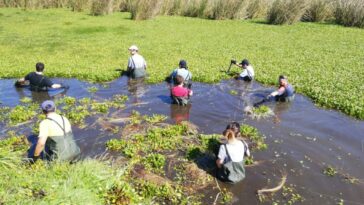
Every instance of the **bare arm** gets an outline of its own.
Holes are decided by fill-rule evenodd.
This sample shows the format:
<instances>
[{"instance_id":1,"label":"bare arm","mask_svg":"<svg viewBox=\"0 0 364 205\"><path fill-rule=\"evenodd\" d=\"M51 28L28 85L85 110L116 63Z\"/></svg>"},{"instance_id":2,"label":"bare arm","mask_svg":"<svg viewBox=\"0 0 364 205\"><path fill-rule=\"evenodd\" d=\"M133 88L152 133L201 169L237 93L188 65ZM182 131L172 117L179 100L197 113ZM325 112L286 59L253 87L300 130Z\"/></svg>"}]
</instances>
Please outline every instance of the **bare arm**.
<instances>
[{"instance_id":1,"label":"bare arm","mask_svg":"<svg viewBox=\"0 0 364 205\"><path fill-rule=\"evenodd\" d=\"M38 139L39 137L34 154L35 157L38 157L43 150L44 149L47 138L47 136L39 136Z\"/></svg>"},{"instance_id":2,"label":"bare arm","mask_svg":"<svg viewBox=\"0 0 364 205\"><path fill-rule=\"evenodd\" d=\"M272 92L269 96L273 96L272 97L283 94L285 90L285 89L286 88L282 87L280 88L276 91Z\"/></svg>"},{"instance_id":3,"label":"bare arm","mask_svg":"<svg viewBox=\"0 0 364 205\"><path fill-rule=\"evenodd\" d=\"M220 168L222 167L223 163L224 162L220 159L217 159L216 162L217 167Z\"/></svg>"}]
</instances>

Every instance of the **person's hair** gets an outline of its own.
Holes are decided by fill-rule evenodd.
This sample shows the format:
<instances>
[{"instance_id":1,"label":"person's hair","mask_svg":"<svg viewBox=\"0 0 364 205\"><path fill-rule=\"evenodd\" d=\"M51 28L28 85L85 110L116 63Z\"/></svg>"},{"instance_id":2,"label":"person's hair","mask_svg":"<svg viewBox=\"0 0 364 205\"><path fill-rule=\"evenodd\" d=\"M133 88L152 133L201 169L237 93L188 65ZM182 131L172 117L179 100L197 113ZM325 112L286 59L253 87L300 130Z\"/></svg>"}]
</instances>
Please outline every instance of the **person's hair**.
<instances>
[{"instance_id":1,"label":"person's hair","mask_svg":"<svg viewBox=\"0 0 364 205\"><path fill-rule=\"evenodd\" d=\"M223 131L224 136L228 130L232 130L234 133L235 137L241 136L240 135L240 124L237 122L232 122L228 124L224 132Z\"/></svg>"},{"instance_id":2,"label":"person's hair","mask_svg":"<svg viewBox=\"0 0 364 205\"><path fill-rule=\"evenodd\" d=\"M248 60L247 59L243 59L245 60L242 60L241 64L243 65L247 65L248 66L250 64Z\"/></svg>"},{"instance_id":3,"label":"person's hair","mask_svg":"<svg viewBox=\"0 0 364 205\"><path fill-rule=\"evenodd\" d=\"M36 63L36 71L39 72L43 72L44 68L44 64L40 62Z\"/></svg>"},{"instance_id":4,"label":"person's hair","mask_svg":"<svg viewBox=\"0 0 364 205\"><path fill-rule=\"evenodd\" d=\"M229 141L234 138L236 137L235 134L235 132L231 129L227 129L225 132L224 136L226 137L228 141Z\"/></svg>"},{"instance_id":5,"label":"person's hair","mask_svg":"<svg viewBox=\"0 0 364 205\"><path fill-rule=\"evenodd\" d=\"M279 80L283 79L287 80L287 77L283 75L280 75L279 78Z\"/></svg>"},{"instance_id":6,"label":"person's hair","mask_svg":"<svg viewBox=\"0 0 364 205\"><path fill-rule=\"evenodd\" d=\"M177 85L181 85L184 81L184 78L182 76L178 75L176 77L176 83Z\"/></svg>"}]
</instances>

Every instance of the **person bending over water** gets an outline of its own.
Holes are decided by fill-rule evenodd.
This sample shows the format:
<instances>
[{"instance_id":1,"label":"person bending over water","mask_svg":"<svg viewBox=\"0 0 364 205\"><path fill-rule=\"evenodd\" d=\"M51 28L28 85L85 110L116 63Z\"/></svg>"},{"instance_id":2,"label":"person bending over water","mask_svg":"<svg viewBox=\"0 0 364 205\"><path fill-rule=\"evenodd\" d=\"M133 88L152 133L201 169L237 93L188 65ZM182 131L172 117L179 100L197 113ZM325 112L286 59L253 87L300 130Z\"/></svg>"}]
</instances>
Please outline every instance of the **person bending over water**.
<instances>
[{"instance_id":1,"label":"person bending over water","mask_svg":"<svg viewBox=\"0 0 364 205\"><path fill-rule=\"evenodd\" d=\"M19 87L27 85L27 82L29 82L31 92L32 91L37 91L35 92L43 91L47 91L48 88L53 88L58 89L56 88L60 88L63 86L61 84L57 84L53 83L50 79L43 75L45 65L39 61L36 65L36 72L32 72L26 75L25 77L18 80L17 79L16 86L18 86Z\"/></svg>"},{"instance_id":2,"label":"person bending over water","mask_svg":"<svg viewBox=\"0 0 364 205\"><path fill-rule=\"evenodd\" d=\"M245 178L244 156L250 156L248 145L244 141L236 139L240 134L240 126L237 122L233 122L228 125L226 129L223 133L227 140L227 143L220 146L217 158L216 163L218 169L217 172L217 176L220 180L231 183L235 183L240 181Z\"/></svg>"},{"instance_id":3,"label":"person bending over water","mask_svg":"<svg viewBox=\"0 0 364 205\"><path fill-rule=\"evenodd\" d=\"M183 87L183 84L184 80L182 76L178 75L177 75L176 79L176 83L177 83L171 90L171 96L174 104L183 105L183 106L189 104L190 98L193 94L193 91L187 88Z\"/></svg>"},{"instance_id":4,"label":"person bending over water","mask_svg":"<svg viewBox=\"0 0 364 205\"><path fill-rule=\"evenodd\" d=\"M239 75L238 79L250 82L251 81L254 79L254 71L253 67L252 67L247 59L243 59L240 64L237 64L235 60L234 62L235 62L234 66L235 65L243 69L243 70Z\"/></svg>"},{"instance_id":5,"label":"person bending over water","mask_svg":"<svg viewBox=\"0 0 364 205\"><path fill-rule=\"evenodd\" d=\"M288 83L287 77L283 75L280 75L279 78L279 86L278 90L273 92L267 96L268 99L272 97L274 97L276 101L286 102L290 102L294 100L295 93L294 89L292 85Z\"/></svg>"},{"instance_id":6,"label":"person bending over water","mask_svg":"<svg viewBox=\"0 0 364 205\"><path fill-rule=\"evenodd\" d=\"M71 161L77 158L80 152L80 150L75 141L74 138L69 120L67 118L56 113L56 107L54 101L46 100L41 105L42 112L46 115L46 119L42 120L39 126L39 132L38 141L34 153L33 161L39 160L41 154L45 147L45 158L48 160L52 160Z\"/></svg>"}]
</instances>

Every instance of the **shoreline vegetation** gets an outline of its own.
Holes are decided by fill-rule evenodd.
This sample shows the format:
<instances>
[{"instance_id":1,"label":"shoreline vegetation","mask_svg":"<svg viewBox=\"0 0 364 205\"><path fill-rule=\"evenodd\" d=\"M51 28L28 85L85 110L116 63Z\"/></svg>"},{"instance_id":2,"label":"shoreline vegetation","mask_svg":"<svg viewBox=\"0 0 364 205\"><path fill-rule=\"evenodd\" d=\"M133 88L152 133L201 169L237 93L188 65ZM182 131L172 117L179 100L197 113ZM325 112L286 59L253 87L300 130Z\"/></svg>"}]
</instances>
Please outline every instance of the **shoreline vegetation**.
<instances>
[{"instance_id":1,"label":"shoreline vegetation","mask_svg":"<svg viewBox=\"0 0 364 205\"><path fill-rule=\"evenodd\" d=\"M363 76L364 30L356 28L350 28L324 23L299 23L288 26L272 26L261 20L219 20L213 21L204 19L173 16L161 16L145 21L130 21L130 13L118 12L103 16L91 16L88 11L82 12L72 12L67 9L55 9L25 10L13 8L0 8L0 50L2 54L0 58L0 78L22 77L34 70L35 63L39 61L44 62L46 76L53 77L75 78L95 82L105 82L118 78L121 70L125 69L128 56L127 48L132 44L138 44L141 54L147 59L149 77L147 83L158 83L163 81L177 65L180 59L186 59L196 82L215 83L231 77L225 73L230 59L249 59L257 72L256 80L266 85L275 85L280 74L288 76L296 91L309 97L319 106L338 110L358 119L364 119L364 97L362 81ZM231 72L238 72L239 68L233 68Z\"/></svg>"},{"instance_id":2,"label":"shoreline vegetation","mask_svg":"<svg viewBox=\"0 0 364 205\"><path fill-rule=\"evenodd\" d=\"M219 204L231 203L232 195L228 190L217 190L217 182L213 179L215 166L214 153L219 147L221 135L215 134L208 135L199 133L197 127L188 121L178 125L171 125L164 122L168 117L161 115L142 115L136 111L132 111L129 117L112 119L108 114L113 112L117 112L125 108L126 96L115 95L112 99L100 102L88 98L78 99L68 97L55 101L59 109L56 111L69 117L74 127L91 127L96 123L101 124L100 132L104 134L111 132L116 137L107 141L105 145L109 152L95 158L87 158L72 164L65 162L47 162L39 160L34 164L29 164L24 157L27 149L30 145L24 133L29 132L29 127L37 127L42 115L34 116L39 111L39 107L30 102L30 98L23 98L21 107L32 112L25 118L19 118L23 113L3 111L2 120L10 130L6 133L6 139L0 140L0 177L4 180L0 180L0 203L9 204L15 204L20 201L25 204L37 204L41 203L56 204L147 204L200 204L206 202L216 195ZM245 124L241 129L241 134L250 145L253 153L267 149L264 136L255 128ZM96 120L89 125L84 125L86 117ZM124 121L123 126L113 125L110 121ZM248 165L254 164L253 158L249 158L244 162ZM110 122L105 124L102 119L107 117ZM103 109L97 108L101 105L107 106ZM22 124L29 121L30 126ZM121 131L113 129L120 127Z\"/></svg>"}]
</instances>

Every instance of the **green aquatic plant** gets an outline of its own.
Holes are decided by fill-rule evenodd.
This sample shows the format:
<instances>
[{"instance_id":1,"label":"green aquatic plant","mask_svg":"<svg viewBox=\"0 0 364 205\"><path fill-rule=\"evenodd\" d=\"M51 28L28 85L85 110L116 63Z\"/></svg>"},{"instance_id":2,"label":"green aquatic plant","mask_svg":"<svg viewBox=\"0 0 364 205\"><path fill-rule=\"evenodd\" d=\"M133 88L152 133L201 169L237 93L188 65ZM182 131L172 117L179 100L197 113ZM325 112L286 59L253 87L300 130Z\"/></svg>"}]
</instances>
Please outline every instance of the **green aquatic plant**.
<instances>
[{"instance_id":1,"label":"green aquatic plant","mask_svg":"<svg viewBox=\"0 0 364 205\"><path fill-rule=\"evenodd\" d=\"M232 95L237 95L239 93L235 90L231 90L228 92Z\"/></svg>"},{"instance_id":2,"label":"green aquatic plant","mask_svg":"<svg viewBox=\"0 0 364 205\"><path fill-rule=\"evenodd\" d=\"M93 104L92 102L91 109L94 111L100 113L107 113L109 109L109 104L105 103L98 103L94 102Z\"/></svg>"},{"instance_id":3,"label":"green aquatic plant","mask_svg":"<svg viewBox=\"0 0 364 205\"><path fill-rule=\"evenodd\" d=\"M92 86L87 88L88 92L92 93L96 93L98 90L99 89L95 86Z\"/></svg>"},{"instance_id":4,"label":"green aquatic plant","mask_svg":"<svg viewBox=\"0 0 364 205\"><path fill-rule=\"evenodd\" d=\"M32 99L28 97L24 97L20 99L20 102L25 104L29 104L32 103Z\"/></svg>"},{"instance_id":5,"label":"green aquatic plant","mask_svg":"<svg viewBox=\"0 0 364 205\"><path fill-rule=\"evenodd\" d=\"M333 167L331 166L327 166L323 171L323 173L327 176L333 177L334 176L337 174L337 170Z\"/></svg>"},{"instance_id":6,"label":"green aquatic plant","mask_svg":"<svg viewBox=\"0 0 364 205\"><path fill-rule=\"evenodd\" d=\"M157 153L152 153L148 155L142 160L142 162L148 170L152 170L157 173L162 173L164 172L163 168L164 168L166 162L166 158L164 155Z\"/></svg>"},{"instance_id":7,"label":"green aquatic plant","mask_svg":"<svg viewBox=\"0 0 364 205\"><path fill-rule=\"evenodd\" d=\"M117 94L116 96L115 94L110 102L109 101L110 107L119 108L123 108L125 107L125 103L128 99L128 96L124 95L121 95Z\"/></svg>"},{"instance_id":8,"label":"green aquatic plant","mask_svg":"<svg viewBox=\"0 0 364 205\"><path fill-rule=\"evenodd\" d=\"M254 164L254 160L253 156L248 156L250 157L245 157L244 160L244 164L246 165L250 165Z\"/></svg>"},{"instance_id":9,"label":"green aquatic plant","mask_svg":"<svg viewBox=\"0 0 364 205\"><path fill-rule=\"evenodd\" d=\"M10 111L9 115L9 119L11 124L16 124L20 123L25 122L31 119L37 114L35 110L36 109L31 109L35 107L33 107L18 105Z\"/></svg>"},{"instance_id":10,"label":"green aquatic plant","mask_svg":"<svg viewBox=\"0 0 364 205\"><path fill-rule=\"evenodd\" d=\"M130 40L136 32L141 38L138 46L148 63L149 83L155 83L162 82L169 73L170 69L159 69L166 66L172 66L180 58L181 46L175 46L176 41L183 47L182 51L195 51L183 53L184 58L189 61L189 69L193 74L194 81L214 83L231 77L219 71L227 66L232 55L246 56L259 71L259 75L255 75L255 80L266 85L275 85L278 76L283 70L298 93L302 93L311 98L315 104L325 107L336 109L360 119L364 119L364 96L361 77L363 65L362 57L363 47L358 46L358 42L364 42L364 30L344 27L313 23L300 23L290 26L280 26L274 27L251 21L214 21L174 16L165 17L161 16L152 21L147 21L140 23L128 20L131 14L119 12L100 18L82 13L76 13L61 9L53 9L21 11L17 9L4 8L0 11L5 16L12 16L1 24L4 32L0 33L2 44L0 60L2 64L0 74L2 78L23 77L33 66L35 48L42 51L41 56L46 59L49 66L45 73L51 77L59 77L74 78L91 81L106 82L120 77L120 72L115 71L116 66L125 67L129 55L126 49L130 46ZM235 45L243 45L248 41L255 45L251 50L239 50ZM271 51L263 59L262 50ZM190 32L185 33L186 27L180 27L184 22ZM40 34L31 30L48 30ZM297 46L287 44L287 38ZM22 19L33 19L31 23ZM115 39L119 39L121 43L115 43ZM241 70L235 67L231 71ZM246 38L235 38L240 35ZM71 21L71 25L64 24ZM53 29L49 30L50 23ZM342 56L351 56L343 59ZM326 49L321 49L324 44ZM35 40L29 43L29 39ZM202 46L196 47L197 43ZM147 27L152 29L141 29Z\"/></svg>"},{"instance_id":11,"label":"green aquatic plant","mask_svg":"<svg viewBox=\"0 0 364 205\"><path fill-rule=\"evenodd\" d=\"M262 105L261 106L253 108L252 113L252 117L256 119L266 118L271 116L275 114L273 112L268 106Z\"/></svg>"},{"instance_id":12,"label":"green aquatic plant","mask_svg":"<svg viewBox=\"0 0 364 205\"><path fill-rule=\"evenodd\" d=\"M240 131L242 136L248 138L253 144L253 149L262 150L263 150L267 149L268 145L265 143L265 139L258 131L258 129L252 126L244 124L244 125L241 126Z\"/></svg>"},{"instance_id":13,"label":"green aquatic plant","mask_svg":"<svg viewBox=\"0 0 364 205\"><path fill-rule=\"evenodd\" d=\"M167 118L168 117L164 115L154 114L151 116L146 115L143 117L146 122L153 124L153 123L157 123L165 121Z\"/></svg>"}]
</instances>

